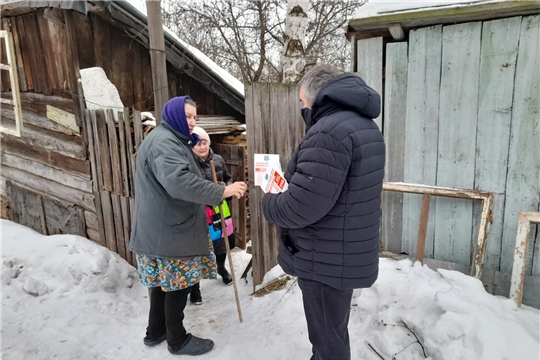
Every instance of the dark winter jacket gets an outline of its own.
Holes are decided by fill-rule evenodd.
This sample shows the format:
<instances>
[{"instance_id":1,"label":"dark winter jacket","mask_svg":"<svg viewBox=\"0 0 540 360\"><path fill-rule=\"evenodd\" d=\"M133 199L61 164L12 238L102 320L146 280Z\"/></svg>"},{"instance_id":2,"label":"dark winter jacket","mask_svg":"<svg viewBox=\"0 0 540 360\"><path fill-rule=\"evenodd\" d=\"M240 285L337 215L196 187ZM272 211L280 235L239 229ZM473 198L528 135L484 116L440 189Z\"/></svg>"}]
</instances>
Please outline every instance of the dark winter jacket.
<instances>
[{"instance_id":1,"label":"dark winter jacket","mask_svg":"<svg viewBox=\"0 0 540 360\"><path fill-rule=\"evenodd\" d=\"M231 175L228 173L224 159L220 155L212 153L214 152L210 148L208 156L204 159L197 157L200 166L203 173L203 177L209 181L213 181L212 170L211 172L210 161L213 160L214 162L214 166L218 182L223 182L227 185L231 185L233 183Z\"/></svg>"},{"instance_id":2,"label":"dark winter jacket","mask_svg":"<svg viewBox=\"0 0 540 360\"><path fill-rule=\"evenodd\" d=\"M282 237L279 249L278 261L285 272L295 276L321 282L341 290L370 287L378 277L379 230L381 198L385 161L385 147L382 134L372 119L380 115L380 96L355 74L342 74L330 80L319 92L311 109L311 116L306 119L307 133L293 154L284 176L289 184L288 191L280 194L265 194L262 205L264 214L269 222L276 224L282 229Z\"/></svg>"},{"instance_id":3,"label":"dark winter jacket","mask_svg":"<svg viewBox=\"0 0 540 360\"><path fill-rule=\"evenodd\" d=\"M209 255L208 238L208 229L205 210L205 205L218 205L222 199L224 187L220 185L204 180L196 158L188 144L189 139L175 130L165 120L145 138L137 152L135 186L135 200L130 243L130 251L155 257L177 259L205 255Z\"/></svg>"}]
</instances>

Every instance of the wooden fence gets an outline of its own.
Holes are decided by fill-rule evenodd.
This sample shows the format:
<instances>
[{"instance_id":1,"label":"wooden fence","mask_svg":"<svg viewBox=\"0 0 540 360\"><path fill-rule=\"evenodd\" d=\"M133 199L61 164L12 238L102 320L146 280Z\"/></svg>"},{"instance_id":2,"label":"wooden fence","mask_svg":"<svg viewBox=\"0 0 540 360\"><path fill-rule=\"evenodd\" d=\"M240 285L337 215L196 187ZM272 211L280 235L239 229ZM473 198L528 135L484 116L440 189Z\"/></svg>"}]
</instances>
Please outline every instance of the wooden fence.
<instances>
[{"instance_id":1,"label":"wooden fence","mask_svg":"<svg viewBox=\"0 0 540 360\"><path fill-rule=\"evenodd\" d=\"M248 189L250 194L250 211L254 286L261 283L266 272L278 263L276 256L279 243L279 235L276 227L268 223L263 216L261 208L262 198L264 194L260 187L254 185L254 154L279 154L282 168L284 170L290 159L294 150L305 133L305 126L300 114L300 107L296 85L255 83L249 87L245 98L249 173Z\"/></svg>"},{"instance_id":2,"label":"wooden fence","mask_svg":"<svg viewBox=\"0 0 540 360\"><path fill-rule=\"evenodd\" d=\"M135 159L137 150L145 137L142 125L140 112L126 108L121 112L117 113L116 118L112 110L85 111L84 130L85 138L87 142L93 180L92 185L100 243L118 254L132 264L136 264L134 256L128 249L134 200ZM215 151L223 157L233 177L240 181L244 181L246 164L244 146L223 145L217 143L212 145ZM246 199L233 199L232 206L233 220L235 224L236 243L239 248L246 249Z\"/></svg>"},{"instance_id":3,"label":"wooden fence","mask_svg":"<svg viewBox=\"0 0 540 360\"><path fill-rule=\"evenodd\" d=\"M131 216L133 209L135 162L135 154L144 137L140 115L139 111L133 111L132 120L129 109L125 107L124 112L118 112L116 122L112 110L85 111L84 127L93 177L93 187L100 242L110 250L116 252L130 263L135 264L134 256L128 249L131 227Z\"/></svg>"}]
</instances>

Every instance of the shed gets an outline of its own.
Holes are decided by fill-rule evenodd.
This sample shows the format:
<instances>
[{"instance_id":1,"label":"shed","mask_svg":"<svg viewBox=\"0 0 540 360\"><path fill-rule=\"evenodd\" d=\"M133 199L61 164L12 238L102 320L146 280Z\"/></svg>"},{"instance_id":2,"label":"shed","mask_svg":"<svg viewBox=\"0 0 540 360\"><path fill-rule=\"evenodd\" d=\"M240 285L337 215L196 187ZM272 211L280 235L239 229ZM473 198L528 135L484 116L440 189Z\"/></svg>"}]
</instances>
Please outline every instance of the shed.
<instances>
[{"instance_id":1,"label":"shed","mask_svg":"<svg viewBox=\"0 0 540 360\"><path fill-rule=\"evenodd\" d=\"M132 200L134 154L144 134L140 112L153 110L154 106L146 15L125 1L1 1L1 52L2 74L0 88L2 101L1 116L1 150L0 193L2 201L2 217L8 218L46 234L68 233L84 236L117 252L129 261L133 260L126 247L129 237ZM238 133L244 130L244 89L241 83L202 54L165 29L168 84L170 97L188 94L197 102L202 125L217 140L230 133ZM118 119L108 110L88 110L81 83L80 70L100 66L117 91L124 107ZM234 173L237 168L245 169L244 146L217 144ZM245 201L236 203L236 212L245 209ZM243 180L245 171L238 172L238 179ZM21 119L16 126L19 107ZM19 79L7 77L8 72ZM17 128L22 130L18 137Z\"/></svg>"},{"instance_id":2,"label":"shed","mask_svg":"<svg viewBox=\"0 0 540 360\"><path fill-rule=\"evenodd\" d=\"M352 70L383 95L383 112L377 121L384 134L387 150L386 182L400 182L489 192L494 194L492 221L488 234L482 280L490 293L508 296L515 249L517 224L519 212L540 212L540 1L461 0L445 1L371 1L360 8L349 22L347 36L351 41ZM467 200L432 197L426 236L425 263L435 267L445 267L467 272L473 260L480 208L477 204ZM382 244L387 251L415 256L422 199L417 195L385 192L383 203ZM531 228L523 303L540 307L540 230L534 224Z\"/></svg>"}]
</instances>

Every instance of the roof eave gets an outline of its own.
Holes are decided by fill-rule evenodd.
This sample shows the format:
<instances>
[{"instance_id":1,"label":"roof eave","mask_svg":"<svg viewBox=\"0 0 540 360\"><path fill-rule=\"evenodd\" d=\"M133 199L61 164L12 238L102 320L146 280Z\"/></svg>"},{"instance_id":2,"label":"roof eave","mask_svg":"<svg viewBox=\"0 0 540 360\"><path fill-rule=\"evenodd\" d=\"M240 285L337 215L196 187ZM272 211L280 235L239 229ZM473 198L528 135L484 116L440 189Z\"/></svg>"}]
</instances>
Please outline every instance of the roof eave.
<instances>
[{"instance_id":1,"label":"roof eave","mask_svg":"<svg viewBox=\"0 0 540 360\"><path fill-rule=\"evenodd\" d=\"M437 7L394 12L387 12L378 16L363 18L351 19L348 24L347 39L354 35L361 38L377 36L392 37L388 29L391 25L400 24L403 29L409 29L440 24L447 24L460 23L472 21L481 21L514 16L520 16L536 14L540 14L540 0L536 0L532 1L528 0L523 1L519 0L515 1L498 1L464 5L457 5L445 7Z\"/></svg>"}]
</instances>

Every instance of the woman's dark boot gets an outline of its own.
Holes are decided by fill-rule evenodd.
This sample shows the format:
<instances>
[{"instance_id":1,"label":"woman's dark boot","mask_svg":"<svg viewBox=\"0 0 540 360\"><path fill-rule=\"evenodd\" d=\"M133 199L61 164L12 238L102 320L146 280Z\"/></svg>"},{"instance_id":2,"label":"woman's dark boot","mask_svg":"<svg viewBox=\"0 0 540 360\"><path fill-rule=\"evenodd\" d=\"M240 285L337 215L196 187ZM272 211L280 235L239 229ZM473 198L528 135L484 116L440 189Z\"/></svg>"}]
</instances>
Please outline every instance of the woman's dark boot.
<instances>
[{"instance_id":1,"label":"woman's dark boot","mask_svg":"<svg viewBox=\"0 0 540 360\"><path fill-rule=\"evenodd\" d=\"M217 272L222 278L223 282L227 285L231 285L233 280L231 275L227 270L225 267L225 262L224 260L222 261L218 261L217 264Z\"/></svg>"}]
</instances>

